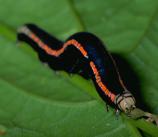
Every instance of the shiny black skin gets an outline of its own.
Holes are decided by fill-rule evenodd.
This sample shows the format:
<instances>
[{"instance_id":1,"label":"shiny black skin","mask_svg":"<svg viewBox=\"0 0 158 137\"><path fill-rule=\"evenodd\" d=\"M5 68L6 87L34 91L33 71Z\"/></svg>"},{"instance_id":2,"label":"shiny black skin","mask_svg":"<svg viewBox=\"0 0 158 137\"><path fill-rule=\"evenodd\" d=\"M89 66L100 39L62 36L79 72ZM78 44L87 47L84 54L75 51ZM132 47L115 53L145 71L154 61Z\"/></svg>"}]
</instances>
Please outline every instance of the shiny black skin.
<instances>
[{"instance_id":1,"label":"shiny black skin","mask_svg":"<svg viewBox=\"0 0 158 137\"><path fill-rule=\"evenodd\" d=\"M55 50L57 50L61 48L65 42L70 41L68 40L74 39L78 41L88 53L88 59L84 57L78 49L72 45L65 49L64 53L63 53L58 57L51 56L49 55L43 50L31 39L26 35L23 33L18 33L17 38L20 41L24 41L30 45L37 53L41 61L48 64L53 70L64 70L69 73L73 73L78 74L82 76L87 79L92 79L97 90L101 97L106 101L111 104L110 100L109 99L101 90L96 82L93 72L89 64L90 61L93 61L97 68L103 82L110 91L117 95L117 94L121 94L124 90L121 84L120 83L117 71L116 72L116 67L110 54L105 47L105 46L99 38L92 34L87 32L82 32L76 33L71 36L64 42L61 41L52 36L51 35L40 28L33 24L26 24L27 28L28 28L46 44L51 48Z\"/></svg>"}]
</instances>

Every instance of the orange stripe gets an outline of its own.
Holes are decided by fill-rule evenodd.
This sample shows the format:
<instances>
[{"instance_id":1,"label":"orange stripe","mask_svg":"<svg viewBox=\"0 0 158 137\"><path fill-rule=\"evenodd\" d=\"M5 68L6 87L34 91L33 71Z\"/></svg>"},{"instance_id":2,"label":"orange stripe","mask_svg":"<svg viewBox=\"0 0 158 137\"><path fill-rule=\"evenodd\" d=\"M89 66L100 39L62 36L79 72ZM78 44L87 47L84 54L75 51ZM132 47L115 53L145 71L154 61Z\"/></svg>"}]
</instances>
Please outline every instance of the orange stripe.
<instances>
[{"instance_id":1,"label":"orange stripe","mask_svg":"<svg viewBox=\"0 0 158 137\"><path fill-rule=\"evenodd\" d=\"M72 45L75 46L79 51L80 49L80 51L83 55L83 56L87 58L88 56L87 57L87 53L84 49L83 46L74 39L68 41L64 44L62 48L58 50L54 50L52 49L47 45L42 42L36 35L31 32L28 36L35 42L44 50L48 53L46 54L52 55L57 57L61 55L65 50L68 46Z\"/></svg>"},{"instance_id":2,"label":"orange stripe","mask_svg":"<svg viewBox=\"0 0 158 137\"><path fill-rule=\"evenodd\" d=\"M61 55L59 54L62 54L68 46L72 45L76 47L76 48L80 50L80 51L83 55L83 56L87 58L88 56L87 52L85 51L83 47L79 42L74 39L72 39L66 42L61 49L57 50L55 50L51 49L48 45L44 44L35 34L30 31L28 35L31 39L39 45L39 47L40 47L48 53L46 54L52 55L57 57ZM91 67L95 76L96 80L97 83L104 93L110 98L112 102L114 102L115 96L113 93L111 93L103 83L101 80L101 78L97 69L94 63L91 60L90 65Z\"/></svg>"},{"instance_id":3,"label":"orange stripe","mask_svg":"<svg viewBox=\"0 0 158 137\"><path fill-rule=\"evenodd\" d=\"M106 95L110 98L113 103L115 99L115 95L108 90L106 86L105 86L101 80L101 78L97 69L94 63L95 62L90 61L90 65L92 69L95 76L96 81L98 85Z\"/></svg>"}]
</instances>

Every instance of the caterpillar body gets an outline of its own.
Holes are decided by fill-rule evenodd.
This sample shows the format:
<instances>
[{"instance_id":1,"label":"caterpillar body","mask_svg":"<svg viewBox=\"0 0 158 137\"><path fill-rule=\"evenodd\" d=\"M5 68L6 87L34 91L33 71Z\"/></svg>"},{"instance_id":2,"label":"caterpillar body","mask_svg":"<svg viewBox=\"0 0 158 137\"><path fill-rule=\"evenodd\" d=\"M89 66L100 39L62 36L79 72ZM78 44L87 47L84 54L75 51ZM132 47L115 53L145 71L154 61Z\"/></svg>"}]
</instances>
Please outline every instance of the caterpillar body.
<instances>
[{"instance_id":1,"label":"caterpillar body","mask_svg":"<svg viewBox=\"0 0 158 137\"><path fill-rule=\"evenodd\" d=\"M115 62L111 55L105 47L103 43L98 37L93 34L86 32L82 32L76 33L71 36L64 42L59 40L43 30L37 26L33 24L26 24L19 28L17 34L17 38L19 41L23 41L29 44L37 53L41 61L48 64L52 69L57 70L63 70L69 73L73 73L78 74L82 76L87 79L92 79L97 91L105 101L111 105L115 106L126 113L128 113L135 108L135 100L132 94L128 91L123 82L121 78Z\"/></svg>"}]
</instances>

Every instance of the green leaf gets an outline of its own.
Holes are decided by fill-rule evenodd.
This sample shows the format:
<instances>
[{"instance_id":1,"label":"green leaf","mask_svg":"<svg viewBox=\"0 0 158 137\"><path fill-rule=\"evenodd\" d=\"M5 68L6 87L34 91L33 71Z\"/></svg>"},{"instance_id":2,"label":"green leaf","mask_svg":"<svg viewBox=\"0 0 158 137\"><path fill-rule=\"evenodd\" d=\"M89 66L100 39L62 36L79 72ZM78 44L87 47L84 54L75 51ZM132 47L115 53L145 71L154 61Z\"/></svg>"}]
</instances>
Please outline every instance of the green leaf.
<instances>
[{"instance_id":1,"label":"green leaf","mask_svg":"<svg viewBox=\"0 0 158 137\"><path fill-rule=\"evenodd\" d=\"M144 132L151 136L156 137L157 133L157 129L151 125L145 124L141 121L132 121L121 115L117 121L113 109L106 113L105 103L98 96L92 83L76 75L71 77L62 72L56 73L39 62L35 54L26 44L20 44L19 48L16 43L16 29L23 24L30 22L34 23L38 25L59 38L64 40L72 34L79 31L89 31L98 35L107 45L108 49L116 53L120 53L130 64L138 75L139 75L141 90L136 92L140 92L145 103L148 105L152 112L158 113L158 88L157 84L158 72L157 74L158 67L157 60L158 54L158 50L157 46L158 42L157 36L158 22L157 8L158 4L158 0L137 0L133 1L125 0L116 1L112 0L103 0L97 1L93 0L79 1L61 0L63 1L40 0L37 2L30 0L17 0L13 1L5 0L0 0L0 126L0 133L2 132L5 137L48 137L53 136L57 137L66 136L90 137L94 136L103 137L139 137L146 136Z\"/></svg>"}]
</instances>

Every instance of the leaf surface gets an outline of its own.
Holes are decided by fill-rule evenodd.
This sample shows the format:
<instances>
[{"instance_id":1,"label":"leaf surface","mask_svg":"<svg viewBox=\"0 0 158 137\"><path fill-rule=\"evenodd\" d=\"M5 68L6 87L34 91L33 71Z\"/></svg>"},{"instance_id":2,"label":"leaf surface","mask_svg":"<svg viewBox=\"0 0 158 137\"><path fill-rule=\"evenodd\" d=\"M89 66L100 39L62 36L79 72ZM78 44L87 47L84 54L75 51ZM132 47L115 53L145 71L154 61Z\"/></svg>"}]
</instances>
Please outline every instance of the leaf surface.
<instances>
[{"instance_id":1,"label":"leaf surface","mask_svg":"<svg viewBox=\"0 0 158 137\"><path fill-rule=\"evenodd\" d=\"M39 62L35 54L26 44L21 44L18 48L16 44L16 29L23 24L31 22L38 25L59 38L64 40L72 34L79 31L89 31L98 35L107 45L108 49L113 52L121 54L130 64L139 75L141 90L136 92L140 92L145 102L153 112L158 113L158 91L157 80L158 76L157 69L157 58L158 54L157 45L158 41L157 36L158 23L157 18L157 7L158 1L154 0L137 0L133 1L125 0L116 1L112 0L103 0L97 1L93 0L67 1L48 0L35 2L31 0L19 0L13 1L5 0L0 0L0 131L6 132L3 136L10 137L48 137L53 136L57 137L66 136L90 137L94 136L101 137L141 137L146 135L139 132L138 128L141 129L143 122L131 122L128 118L120 116L117 121L112 108L107 114L105 103L101 102L91 82L84 79L78 76L71 77L64 73L60 72L57 74ZM147 133L154 137L158 134L155 128L150 129L154 129Z\"/></svg>"}]
</instances>

